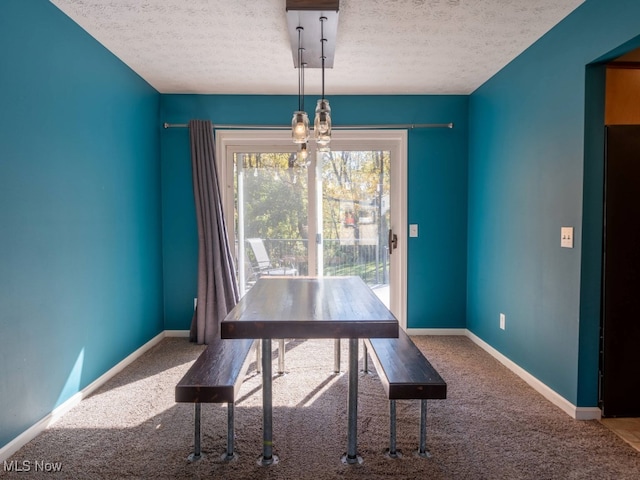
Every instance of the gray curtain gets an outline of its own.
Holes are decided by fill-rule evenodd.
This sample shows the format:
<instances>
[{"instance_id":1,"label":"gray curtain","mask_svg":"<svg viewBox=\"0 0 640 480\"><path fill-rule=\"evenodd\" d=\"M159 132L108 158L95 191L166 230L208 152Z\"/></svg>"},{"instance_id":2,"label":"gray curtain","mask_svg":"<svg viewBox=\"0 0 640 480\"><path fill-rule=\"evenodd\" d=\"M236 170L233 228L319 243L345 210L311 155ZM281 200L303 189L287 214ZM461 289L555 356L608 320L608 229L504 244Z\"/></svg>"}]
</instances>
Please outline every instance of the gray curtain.
<instances>
[{"instance_id":1,"label":"gray curtain","mask_svg":"<svg viewBox=\"0 0 640 480\"><path fill-rule=\"evenodd\" d=\"M239 292L233 259L225 225L221 200L220 185L216 168L213 128L211 121L191 120L189 124L191 151L193 186L197 220L199 249L198 254L198 284L197 305L192 321L190 333L190 340L199 344L208 344L219 337L219 324L239 300Z\"/></svg>"}]
</instances>

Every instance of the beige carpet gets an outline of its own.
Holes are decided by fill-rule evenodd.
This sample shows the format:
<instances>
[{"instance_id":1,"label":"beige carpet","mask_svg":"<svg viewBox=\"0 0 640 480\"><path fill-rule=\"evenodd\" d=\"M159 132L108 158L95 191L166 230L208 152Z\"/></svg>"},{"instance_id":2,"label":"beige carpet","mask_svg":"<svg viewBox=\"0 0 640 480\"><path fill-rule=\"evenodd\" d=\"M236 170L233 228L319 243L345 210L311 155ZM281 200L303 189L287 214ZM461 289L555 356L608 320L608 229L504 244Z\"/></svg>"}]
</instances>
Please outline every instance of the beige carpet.
<instances>
[{"instance_id":1,"label":"beige carpet","mask_svg":"<svg viewBox=\"0 0 640 480\"><path fill-rule=\"evenodd\" d=\"M360 375L358 449L365 462L361 465L343 465L339 459L346 449L346 396L348 375L333 375L333 340L287 341L287 374L274 378L274 452L280 456L280 464L265 469L255 463L261 451L261 382L253 363L250 367L236 407L236 461L225 463L220 458L226 447L226 405L203 405L203 447L206 457L195 464L185 460L193 448L193 405L174 403L174 386L203 348L180 338L165 339L7 461L30 462L31 472L16 473L0 467L0 478L129 478L152 479L191 478L250 479L322 479L326 478L367 479L640 479L640 454L597 421L574 421L465 337L414 337L415 341L448 383L448 399L428 402L428 444L432 457L427 459L414 456L418 445L419 401L398 401L398 448L404 453L401 459L389 459L383 454L388 445L388 403L376 374ZM60 473L35 472L35 462L60 463ZM347 342L342 342L343 369L347 362ZM274 359L278 351L274 341Z\"/></svg>"}]
</instances>

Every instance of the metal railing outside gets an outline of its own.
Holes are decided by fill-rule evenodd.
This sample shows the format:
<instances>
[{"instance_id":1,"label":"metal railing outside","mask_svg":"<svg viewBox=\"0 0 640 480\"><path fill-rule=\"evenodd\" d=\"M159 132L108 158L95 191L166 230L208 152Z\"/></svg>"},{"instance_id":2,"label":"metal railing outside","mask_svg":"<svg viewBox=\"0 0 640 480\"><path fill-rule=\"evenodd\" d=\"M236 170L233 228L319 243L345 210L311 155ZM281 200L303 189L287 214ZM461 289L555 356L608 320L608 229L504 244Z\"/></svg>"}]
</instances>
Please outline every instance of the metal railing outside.
<instances>
[{"instance_id":1,"label":"metal railing outside","mask_svg":"<svg viewBox=\"0 0 640 480\"><path fill-rule=\"evenodd\" d=\"M388 249L386 245L379 249L377 245L370 245L371 241L363 239L361 244L357 240L350 244L341 243L341 239L324 239L324 276L343 276L352 275L359 276L369 285L384 285L389 283L389 260ZM274 266L291 266L297 269L299 275L308 275L308 239L280 239L266 238L262 240ZM251 257L248 261L254 261Z\"/></svg>"}]
</instances>

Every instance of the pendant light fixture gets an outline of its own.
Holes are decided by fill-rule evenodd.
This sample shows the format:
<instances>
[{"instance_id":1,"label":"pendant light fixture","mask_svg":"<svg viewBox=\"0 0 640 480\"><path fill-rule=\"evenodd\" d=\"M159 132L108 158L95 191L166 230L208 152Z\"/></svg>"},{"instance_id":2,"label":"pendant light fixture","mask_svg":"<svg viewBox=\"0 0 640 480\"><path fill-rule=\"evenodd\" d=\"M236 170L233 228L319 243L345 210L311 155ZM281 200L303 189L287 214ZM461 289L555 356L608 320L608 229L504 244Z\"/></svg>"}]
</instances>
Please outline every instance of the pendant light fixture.
<instances>
[{"instance_id":1,"label":"pendant light fixture","mask_svg":"<svg viewBox=\"0 0 640 480\"><path fill-rule=\"evenodd\" d=\"M297 157L302 163L303 165L308 166L308 161L307 163L308 155L307 143L304 143L300 145L300 148L298 152Z\"/></svg>"},{"instance_id":2,"label":"pendant light fixture","mask_svg":"<svg viewBox=\"0 0 640 480\"><path fill-rule=\"evenodd\" d=\"M324 47L327 40L324 35L324 23L328 18L324 16L320 16L321 32L321 60L322 82L322 98L318 99L315 112L314 127L314 135L320 151L329 151L329 146L331 139L331 109L328 101L325 97L325 60Z\"/></svg>"},{"instance_id":3,"label":"pendant light fixture","mask_svg":"<svg viewBox=\"0 0 640 480\"><path fill-rule=\"evenodd\" d=\"M309 121L307 113L304 110L304 96L303 92L304 84L304 68L303 57L302 36L302 31L305 29L301 26L297 26L298 38L298 110L294 112L292 122L292 138L294 143L305 145L305 152L306 150L306 143L309 137Z\"/></svg>"},{"instance_id":4,"label":"pendant light fixture","mask_svg":"<svg viewBox=\"0 0 640 480\"><path fill-rule=\"evenodd\" d=\"M298 109L294 112L292 122L292 141L300 146L297 159L307 163L307 144L310 134L308 117L304 109L304 76L306 68L321 68L322 78L322 96L317 102L314 121L314 138L318 151L329 151L332 130L331 109L328 101L325 97L325 68L333 68L339 6L339 0L286 0L287 22L294 63L294 67L298 68ZM316 40L319 36L320 42L319 46Z\"/></svg>"}]
</instances>

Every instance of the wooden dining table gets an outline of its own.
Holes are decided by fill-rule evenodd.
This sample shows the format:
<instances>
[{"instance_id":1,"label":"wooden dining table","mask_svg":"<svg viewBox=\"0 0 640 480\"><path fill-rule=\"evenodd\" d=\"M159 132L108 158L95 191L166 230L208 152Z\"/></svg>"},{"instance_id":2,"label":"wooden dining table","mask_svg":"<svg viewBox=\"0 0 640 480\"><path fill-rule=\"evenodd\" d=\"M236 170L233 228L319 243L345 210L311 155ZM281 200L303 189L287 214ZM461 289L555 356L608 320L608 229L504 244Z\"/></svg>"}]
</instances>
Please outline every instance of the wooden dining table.
<instances>
[{"instance_id":1,"label":"wooden dining table","mask_svg":"<svg viewBox=\"0 0 640 480\"><path fill-rule=\"evenodd\" d=\"M342 458L343 463L354 464L363 462L357 451L358 346L360 338L397 338L399 326L396 318L363 281L360 277L264 277L258 280L220 324L221 338L229 339L250 338L262 340L263 435L263 452L257 463L266 466L276 464L279 460L273 451L272 428L272 372L271 339L349 339L349 369L348 390L347 449Z\"/></svg>"}]
</instances>

